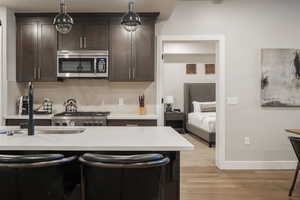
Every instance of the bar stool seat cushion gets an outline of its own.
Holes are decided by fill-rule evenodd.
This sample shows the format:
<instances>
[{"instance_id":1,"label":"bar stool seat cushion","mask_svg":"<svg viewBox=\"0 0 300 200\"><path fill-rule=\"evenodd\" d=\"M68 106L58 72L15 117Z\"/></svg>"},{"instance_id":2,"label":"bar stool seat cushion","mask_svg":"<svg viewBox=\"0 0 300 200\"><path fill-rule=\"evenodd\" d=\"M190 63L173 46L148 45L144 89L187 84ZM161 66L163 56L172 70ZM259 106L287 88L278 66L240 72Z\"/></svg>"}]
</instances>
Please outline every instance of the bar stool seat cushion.
<instances>
[{"instance_id":1,"label":"bar stool seat cushion","mask_svg":"<svg viewBox=\"0 0 300 200\"><path fill-rule=\"evenodd\" d=\"M130 164L148 162L160 160L164 158L164 156L160 154L145 154L137 155L113 155L95 154L87 153L82 156L82 157L84 160L92 162L110 163L113 164Z\"/></svg>"},{"instance_id":2,"label":"bar stool seat cushion","mask_svg":"<svg viewBox=\"0 0 300 200\"><path fill-rule=\"evenodd\" d=\"M44 162L58 160L64 158L64 155L60 154L35 154L33 155L0 155L0 163L29 163Z\"/></svg>"}]
</instances>

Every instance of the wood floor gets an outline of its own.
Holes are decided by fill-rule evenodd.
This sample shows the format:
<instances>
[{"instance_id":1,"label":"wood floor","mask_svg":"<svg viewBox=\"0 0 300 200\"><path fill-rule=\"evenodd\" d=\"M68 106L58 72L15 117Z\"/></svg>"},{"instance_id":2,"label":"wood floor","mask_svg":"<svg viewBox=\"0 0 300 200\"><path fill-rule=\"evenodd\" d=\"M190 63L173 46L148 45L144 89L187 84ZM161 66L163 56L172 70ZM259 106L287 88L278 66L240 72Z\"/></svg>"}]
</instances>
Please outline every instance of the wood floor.
<instances>
[{"instance_id":1,"label":"wood floor","mask_svg":"<svg viewBox=\"0 0 300 200\"><path fill-rule=\"evenodd\" d=\"M188 152L182 152L181 157L181 200L269 200L300 200L300 180L295 188L294 194L292 198L288 197L288 192L294 172L290 170L262 170L258 171L232 170L218 170L214 164L214 149L209 147L203 142L197 138L187 134L183 135L192 143L195 145L195 150Z\"/></svg>"}]
</instances>

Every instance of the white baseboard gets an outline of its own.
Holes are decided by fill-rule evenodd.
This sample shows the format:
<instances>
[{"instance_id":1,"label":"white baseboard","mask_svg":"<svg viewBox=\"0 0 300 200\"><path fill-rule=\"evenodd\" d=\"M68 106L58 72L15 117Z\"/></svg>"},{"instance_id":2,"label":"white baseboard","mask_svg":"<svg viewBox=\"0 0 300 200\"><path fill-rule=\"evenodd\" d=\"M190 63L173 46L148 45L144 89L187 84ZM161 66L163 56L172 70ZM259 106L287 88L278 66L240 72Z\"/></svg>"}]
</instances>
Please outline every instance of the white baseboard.
<instances>
[{"instance_id":1,"label":"white baseboard","mask_svg":"<svg viewBox=\"0 0 300 200\"><path fill-rule=\"evenodd\" d=\"M220 164L220 169L231 170L272 170L295 169L297 164L297 161L225 161L221 163Z\"/></svg>"}]
</instances>

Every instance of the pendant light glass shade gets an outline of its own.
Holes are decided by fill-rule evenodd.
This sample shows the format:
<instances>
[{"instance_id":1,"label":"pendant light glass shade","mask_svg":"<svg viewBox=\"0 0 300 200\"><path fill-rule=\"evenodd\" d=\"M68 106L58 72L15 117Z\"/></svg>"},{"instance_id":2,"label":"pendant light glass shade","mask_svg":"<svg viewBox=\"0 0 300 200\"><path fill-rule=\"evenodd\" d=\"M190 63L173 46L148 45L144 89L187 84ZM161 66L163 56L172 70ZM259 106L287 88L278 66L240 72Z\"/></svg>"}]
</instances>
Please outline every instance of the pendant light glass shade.
<instances>
[{"instance_id":1,"label":"pendant light glass shade","mask_svg":"<svg viewBox=\"0 0 300 200\"><path fill-rule=\"evenodd\" d=\"M71 16L67 14L66 9L65 3L64 0L61 0L60 5L60 12L59 14L55 16L53 23L56 27L56 30L61 33L64 34L69 33L71 30L74 23L74 22Z\"/></svg>"},{"instance_id":2,"label":"pendant light glass shade","mask_svg":"<svg viewBox=\"0 0 300 200\"><path fill-rule=\"evenodd\" d=\"M134 12L134 2L129 2L129 11L122 17L121 24L124 28L126 30L129 32L133 32L137 30L140 25L142 24L141 19L138 14Z\"/></svg>"}]
</instances>

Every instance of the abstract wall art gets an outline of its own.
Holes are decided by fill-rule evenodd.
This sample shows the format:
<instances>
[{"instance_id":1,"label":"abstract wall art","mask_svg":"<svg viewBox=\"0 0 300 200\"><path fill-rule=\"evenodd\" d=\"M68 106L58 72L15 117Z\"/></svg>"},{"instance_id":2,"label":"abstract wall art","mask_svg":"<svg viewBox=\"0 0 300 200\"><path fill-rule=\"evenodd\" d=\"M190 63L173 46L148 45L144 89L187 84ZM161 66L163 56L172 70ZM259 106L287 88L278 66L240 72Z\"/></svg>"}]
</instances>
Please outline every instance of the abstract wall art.
<instances>
[{"instance_id":1,"label":"abstract wall art","mask_svg":"<svg viewBox=\"0 0 300 200\"><path fill-rule=\"evenodd\" d=\"M196 74L197 72L197 65L195 64L186 64L186 74Z\"/></svg>"},{"instance_id":2,"label":"abstract wall art","mask_svg":"<svg viewBox=\"0 0 300 200\"><path fill-rule=\"evenodd\" d=\"M261 106L278 107L300 107L300 49L262 49L261 56L262 75L261 80Z\"/></svg>"}]
</instances>

